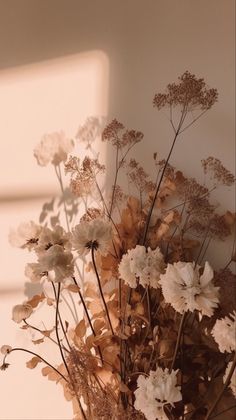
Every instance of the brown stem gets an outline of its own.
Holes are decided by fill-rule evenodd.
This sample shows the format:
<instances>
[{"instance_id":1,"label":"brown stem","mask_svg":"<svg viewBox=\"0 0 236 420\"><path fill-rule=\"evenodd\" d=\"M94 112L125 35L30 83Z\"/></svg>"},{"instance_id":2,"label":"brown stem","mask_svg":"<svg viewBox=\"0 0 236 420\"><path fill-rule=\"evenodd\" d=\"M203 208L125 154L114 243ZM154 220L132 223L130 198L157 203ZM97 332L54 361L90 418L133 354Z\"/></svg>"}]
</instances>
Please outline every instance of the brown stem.
<instances>
[{"instance_id":1,"label":"brown stem","mask_svg":"<svg viewBox=\"0 0 236 420\"><path fill-rule=\"evenodd\" d=\"M57 341L56 341L51 337L47 335L45 335L43 330L41 330L38 328L30 324L24 319L23 320L23 321L25 324L26 325L30 328L36 331L41 333L45 338L47 338L55 344L58 345ZM67 352L68 352L68 348L67 350L64 346L63 349L63 350Z\"/></svg>"},{"instance_id":2,"label":"brown stem","mask_svg":"<svg viewBox=\"0 0 236 420\"><path fill-rule=\"evenodd\" d=\"M93 335L96 337L96 333L93 327L91 319L83 297L80 291L80 289L78 292L86 315L88 321ZM98 350L102 364L103 364L103 358L100 346L98 346ZM75 278L76 277L72 277L73 280L77 287L79 288L78 284Z\"/></svg>"},{"instance_id":3,"label":"brown stem","mask_svg":"<svg viewBox=\"0 0 236 420\"><path fill-rule=\"evenodd\" d=\"M51 368L58 374L67 382L68 382L67 378L52 365L46 360L38 354L32 351L22 348L14 348L10 350L9 350L5 356L3 360L3 363L5 363L6 359L7 356L14 351L22 351L30 354L39 358L43 362Z\"/></svg>"},{"instance_id":4,"label":"brown stem","mask_svg":"<svg viewBox=\"0 0 236 420\"><path fill-rule=\"evenodd\" d=\"M177 355L180 342L182 334L184 324L186 317L186 312L184 312L181 318L180 326L179 326L177 339L174 353L170 369L170 373L173 370L175 363Z\"/></svg>"},{"instance_id":5,"label":"brown stem","mask_svg":"<svg viewBox=\"0 0 236 420\"><path fill-rule=\"evenodd\" d=\"M92 261L93 265L97 280L100 293L103 303L106 314L108 321L112 334L113 336L114 334L114 332L110 318L109 313L106 302L104 297L100 280L96 265L94 253L95 249L96 248L92 247L91 250Z\"/></svg>"},{"instance_id":6,"label":"brown stem","mask_svg":"<svg viewBox=\"0 0 236 420\"><path fill-rule=\"evenodd\" d=\"M227 388L230 383L232 376L236 367L236 351L235 353L232 365L230 370L227 376L226 380L222 389L218 395L216 399L208 411L207 415L205 419L206 420L208 420L219 402L223 395L223 394Z\"/></svg>"}]
</instances>

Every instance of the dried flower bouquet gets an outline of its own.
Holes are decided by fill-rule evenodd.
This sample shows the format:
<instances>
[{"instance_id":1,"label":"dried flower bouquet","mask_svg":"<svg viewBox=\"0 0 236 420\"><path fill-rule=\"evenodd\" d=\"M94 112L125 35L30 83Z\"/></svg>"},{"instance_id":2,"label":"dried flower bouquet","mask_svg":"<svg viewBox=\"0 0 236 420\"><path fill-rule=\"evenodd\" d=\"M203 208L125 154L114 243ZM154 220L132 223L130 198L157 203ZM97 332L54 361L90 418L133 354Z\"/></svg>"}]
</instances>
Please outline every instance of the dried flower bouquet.
<instances>
[{"instance_id":1,"label":"dried flower bouquet","mask_svg":"<svg viewBox=\"0 0 236 420\"><path fill-rule=\"evenodd\" d=\"M232 234L235 224L235 215L229 211L219 214L210 199L211 192L220 185L233 186L235 178L218 159L210 157L202 161L203 172L211 175L212 187L201 185L193 178L189 178L170 164L172 152L180 136L217 102L217 90L208 88L203 80L186 71L176 83L169 84L165 92L155 95L153 105L159 110L166 107L174 137L166 160L158 161L156 152L152 159L156 170L155 181L150 178L138 161L129 157L131 150L144 137L141 132L125 129L122 123L114 120L103 129L100 139L115 150L115 162L114 179L110 195L103 193L102 179L105 175L105 166L100 163L92 148L92 140L98 127L96 118L90 118L85 126L80 128L78 137L86 142L88 153L83 160L71 155L73 144L62 132L44 136L34 153L39 165L44 166L50 163L54 166L62 191L61 202L66 216L66 228L61 227L58 216L47 218L54 205L46 203L40 217L41 225L31 222L22 225L9 236L12 243L35 254L36 261L26 265L25 274L33 283L42 282L42 293L13 308L13 320L27 332L35 330L39 338L32 343L39 346L48 339L57 347L62 362L56 366L37 352L5 345L1 348L4 358L1 370L6 369L14 351L23 351L33 356L26 364L31 369L43 363L42 374L63 386L65 397L72 401L76 419L144 419L148 420L234 418L236 390L235 369L236 362L235 328L236 324L235 277L230 269L235 257L234 248L224 267L215 272L207 258L207 250L212 239L223 240ZM46 330L30 322L30 317L45 305L55 312L55 323ZM72 315L69 321L62 315L63 297L69 293L72 300L69 308ZM64 190L61 165L70 177L71 196ZM127 176L130 193L118 183L122 172ZM47 294L50 285L53 295Z\"/></svg>"}]
</instances>

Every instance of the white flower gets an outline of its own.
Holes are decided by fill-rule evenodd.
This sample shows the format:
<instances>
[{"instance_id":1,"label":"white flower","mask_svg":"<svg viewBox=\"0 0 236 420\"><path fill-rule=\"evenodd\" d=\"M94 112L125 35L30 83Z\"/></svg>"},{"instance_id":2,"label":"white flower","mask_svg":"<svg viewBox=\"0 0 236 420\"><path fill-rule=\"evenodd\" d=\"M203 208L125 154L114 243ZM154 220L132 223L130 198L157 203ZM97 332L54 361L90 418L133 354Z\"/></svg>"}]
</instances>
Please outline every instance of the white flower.
<instances>
[{"instance_id":1,"label":"white flower","mask_svg":"<svg viewBox=\"0 0 236 420\"><path fill-rule=\"evenodd\" d=\"M167 303L170 303L176 311L182 313L188 310L192 312L195 310L201 311L202 315L211 316L218 305L219 300L218 297L218 288L213 285L212 281L214 273L208 262L205 263L204 271L202 275L199 274L200 266L196 266L191 262L179 262L172 264L168 264L165 274L161 275L160 283L162 288L163 295Z\"/></svg>"},{"instance_id":2,"label":"white flower","mask_svg":"<svg viewBox=\"0 0 236 420\"><path fill-rule=\"evenodd\" d=\"M62 131L58 132L54 132L50 134L45 134L42 138L40 142L34 150L34 156L36 157L37 161L40 166L46 166L51 162L52 164L57 165L67 160L68 155L72 150L74 146L73 140L66 138L65 133Z\"/></svg>"},{"instance_id":3,"label":"white flower","mask_svg":"<svg viewBox=\"0 0 236 420\"><path fill-rule=\"evenodd\" d=\"M101 254L106 255L108 251L109 243L111 239L112 231L111 224L108 222L100 218L98 218L87 222L82 222L76 226L72 231L72 245L75 250L81 255L86 255L92 248L100 251Z\"/></svg>"},{"instance_id":4,"label":"white flower","mask_svg":"<svg viewBox=\"0 0 236 420\"><path fill-rule=\"evenodd\" d=\"M12 310L12 320L17 323L19 323L23 320L29 318L33 311L33 309L30 304L24 303L26 304L22 304L14 306Z\"/></svg>"},{"instance_id":5,"label":"white flower","mask_svg":"<svg viewBox=\"0 0 236 420\"><path fill-rule=\"evenodd\" d=\"M233 394L236 399L236 372L235 368L232 376L231 379L229 386L230 387ZM225 372L223 379L224 384L226 381L232 366L233 362L229 362Z\"/></svg>"},{"instance_id":6,"label":"white flower","mask_svg":"<svg viewBox=\"0 0 236 420\"><path fill-rule=\"evenodd\" d=\"M154 288L159 287L159 283L160 275L164 269L164 261L163 256L159 248L153 250L149 247L147 251L144 246L138 245L134 249L130 249L127 253L123 255L122 259L119 265L119 272L120 276L124 281L127 284L132 288L136 287L138 282L144 287L149 285Z\"/></svg>"},{"instance_id":7,"label":"white flower","mask_svg":"<svg viewBox=\"0 0 236 420\"><path fill-rule=\"evenodd\" d=\"M0 350L2 354L6 355L7 354L12 350L12 347L8 345L3 345Z\"/></svg>"},{"instance_id":8,"label":"white flower","mask_svg":"<svg viewBox=\"0 0 236 420\"><path fill-rule=\"evenodd\" d=\"M9 241L12 246L23 248L28 248L29 250L36 247L37 245L39 236L42 229L42 227L41 226L36 224L32 221L25 223L21 223L16 230L11 230L9 234Z\"/></svg>"},{"instance_id":9,"label":"white flower","mask_svg":"<svg viewBox=\"0 0 236 420\"><path fill-rule=\"evenodd\" d=\"M63 246L57 245L53 245L46 251L39 256L37 266L32 267L37 277L37 273L41 273L41 276L45 275L45 273L48 273L51 281L57 282L61 282L67 278L72 276L74 272L73 257L72 253L68 251L64 250Z\"/></svg>"},{"instance_id":10,"label":"white flower","mask_svg":"<svg viewBox=\"0 0 236 420\"><path fill-rule=\"evenodd\" d=\"M135 401L134 405L136 409L141 411L145 416L149 420L169 420L164 410L164 406L167 404L171 404L173 407L173 403L180 401L182 398L179 385L177 387L177 371L172 370L170 374L167 369L156 368L158 369L155 371L151 371L148 377L141 375L138 377L137 384L137 388L134 393L135 395Z\"/></svg>"},{"instance_id":11,"label":"white flower","mask_svg":"<svg viewBox=\"0 0 236 420\"><path fill-rule=\"evenodd\" d=\"M24 273L26 277L30 279L33 283L40 282L45 273L41 271L41 268L39 264L37 263L28 263L27 265L26 263L25 271Z\"/></svg>"},{"instance_id":12,"label":"white flower","mask_svg":"<svg viewBox=\"0 0 236 420\"><path fill-rule=\"evenodd\" d=\"M42 228L42 230L39 237L38 244L36 251L39 254L50 248L51 246L55 245L59 245L63 247L64 249L69 250L71 249L70 234L65 232L63 228L61 227L62 226L56 225L53 230L47 227Z\"/></svg>"},{"instance_id":13,"label":"white flower","mask_svg":"<svg viewBox=\"0 0 236 420\"><path fill-rule=\"evenodd\" d=\"M224 318L216 321L211 333L213 336L215 340L218 345L221 352L229 352L236 351L236 311L234 311L233 314L230 314Z\"/></svg>"}]
</instances>

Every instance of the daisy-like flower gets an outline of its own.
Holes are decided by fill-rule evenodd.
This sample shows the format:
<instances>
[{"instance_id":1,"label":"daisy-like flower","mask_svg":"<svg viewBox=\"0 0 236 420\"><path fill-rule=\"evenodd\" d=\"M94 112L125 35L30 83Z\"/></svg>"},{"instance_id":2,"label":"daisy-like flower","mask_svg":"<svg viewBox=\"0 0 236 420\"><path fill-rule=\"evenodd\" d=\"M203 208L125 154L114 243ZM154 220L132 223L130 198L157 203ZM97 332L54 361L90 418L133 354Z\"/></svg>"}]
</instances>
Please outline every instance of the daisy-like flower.
<instances>
[{"instance_id":1,"label":"daisy-like flower","mask_svg":"<svg viewBox=\"0 0 236 420\"><path fill-rule=\"evenodd\" d=\"M71 252L64 250L63 246L57 245L52 245L48 250L41 254L39 256L37 265L31 266L34 271L36 277L37 273L41 273L41 277L47 273L51 281L58 282L62 282L67 278L72 276L74 272L73 256Z\"/></svg>"},{"instance_id":2,"label":"daisy-like flower","mask_svg":"<svg viewBox=\"0 0 236 420\"><path fill-rule=\"evenodd\" d=\"M236 398L236 371L235 368L232 376L231 379L229 386L235 398ZM225 372L225 374L223 378L224 384L226 381L232 366L233 362L229 362Z\"/></svg>"},{"instance_id":3,"label":"daisy-like flower","mask_svg":"<svg viewBox=\"0 0 236 420\"><path fill-rule=\"evenodd\" d=\"M218 288L213 285L212 280L214 275L213 271L208 262L205 263L203 274L200 276L200 266L194 266L194 263L190 262L178 262L173 264L168 264L165 274L161 275L160 283L162 288L163 295L167 303L170 303L177 312L183 313L188 310L192 312L196 310L207 316L211 317L219 302L218 293Z\"/></svg>"},{"instance_id":4,"label":"daisy-like flower","mask_svg":"<svg viewBox=\"0 0 236 420\"><path fill-rule=\"evenodd\" d=\"M213 336L215 340L218 345L221 352L229 352L236 351L236 311L234 311L233 314L229 314L229 315L222 319L218 319L215 324L213 328L211 333Z\"/></svg>"},{"instance_id":5,"label":"daisy-like flower","mask_svg":"<svg viewBox=\"0 0 236 420\"><path fill-rule=\"evenodd\" d=\"M28 278L34 283L40 282L41 280L47 273L41 271L41 266L37 263L28 263L26 265L24 273L27 278Z\"/></svg>"},{"instance_id":6,"label":"daisy-like flower","mask_svg":"<svg viewBox=\"0 0 236 420\"><path fill-rule=\"evenodd\" d=\"M39 237L42 230L41 226L36 224L32 221L25 223L21 223L16 230L11 230L9 234L9 241L12 246L22 248L26 248L30 250L36 247L37 246Z\"/></svg>"},{"instance_id":7,"label":"daisy-like flower","mask_svg":"<svg viewBox=\"0 0 236 420\"><path fill-rule=\"evenodd\" d=\"M37 254L39 254L50 248L51 246L58 245L62 246L64 249L69 250L71 249L70 234L65 232L65 231L60 225L56 225L53 230L47 227L43 227L38 240L38 245L36 249Z\"/></svg>"},{"instance_id":8,"label":"daisy-like flower","mask_svg":"<svg viewBox=\"0 0 236 420\"><path fill-rule=\"evenodd\" d=\"M136 409L141 411L145 416L147 420L169 420L164 410L164 406L167 404L174 405L174 403L182 400L182 398L179 385L177 387L177 371L172 370L170 374L167 369L156 368L158 369L155 371L151 371L148 377L141 375L138 377L137 384L138 387L134 393L135 395L135 401L134 405Z\"/></svg>"},{"instance_id":9,"label":"daisy-like flower","mask_svg":"<svg viewBox=\"0 0 236 420\"><path fill-rule=\"evenodd\" d=\"M21 321L30 317L33 311L33 309L30 304L24 303L26 304L20 304L13 307L12 312L12 320L17 323L23 322Z\"/></svg>"},{"instance_id":10,"label":"daisy-like flower","mask_svg":"<svg viewBox=\"0 0 236 420\"><path fill-rule=\"evenodd\" d=\"M58 132L54 132L50 134L45 134L42 138L40 142L34 150L34 156L36 157L37 161L40 166L47 166L50 162L54 165L58 165L62 162L66 162L68 154L73 150L74 144L73 140L66 138L65 133L62 131Z\"/></svg>"},{"instance_id":11,"label":"daisy-like flower","mask_svg":"<svg viewBox=\"0 0 236 420\"><path fill-rule=\"evenodd\" d=\"M111 225L108 221L98 218L87 222L82 222L76 226L72 231L72 246L80 255L84 255L88 254L91 249L98 250L101 254L106 255L108 251L109 245L111 239L112 231Z\"/></svg>"},{"instance_id":12,"label":"daisy-like flower","mask_svg":"<svg viewBox=\"0 0 236 420\"><path fill-rule=\"evenodd\" d=\"M119 265L119 272L120 276L124 281L127 284L132 288L137 288L138 281L143 287L148 286L155 288L159 287L160 274L163 273L165 266L163 256L159 248L153 250L150 248L146 249L144 246L138 245L134 249L130 249L127 253L123 255L122 259Z\"/></svg>"}]
</instances>

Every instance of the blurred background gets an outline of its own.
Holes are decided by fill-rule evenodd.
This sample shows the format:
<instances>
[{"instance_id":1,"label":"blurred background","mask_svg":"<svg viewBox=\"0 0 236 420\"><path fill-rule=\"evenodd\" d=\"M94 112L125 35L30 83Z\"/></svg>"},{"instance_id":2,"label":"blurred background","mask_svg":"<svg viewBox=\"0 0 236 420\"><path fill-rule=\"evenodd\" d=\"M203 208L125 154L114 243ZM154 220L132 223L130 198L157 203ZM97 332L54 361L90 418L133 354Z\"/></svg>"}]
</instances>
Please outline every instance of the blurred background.
<instances>
[{"instance_id":1,"label":"blurred background","mask_svg":"<svg viewBox=\"0 0 236 420\"><path fill-rule=\"evenodd\" d=\"M25 347L29 344L26 337L11 320L11 307L24 300L24 267L29 258L22 250L11 248L8 242L8 231L21 222L38 219L42 204L59 191L52 168L39 168L33 156L33 149L44 133L62 130L69 136L74 137L79 126L91 115L106 116L108 121L115 117L128 127L142 131L145 136L142 144L138 144L136 158L140 159L146 169L151 171L152 155L155 150L161 159L167 155L172 140L172 132L165 115L152 107L153 94L163 90L168 83L175 81L186 69L204 79L210 87L216 87L219 92L219 101L203 118L183 135L171 161L188 175L197 177L199 182L204 181L199 161L211 155L222 160L223 164L234 173L235 167L235 43L234 39L235 25L234 0L119 0L0 0L0 172L0 215L1 231L0 316L1 322L0 345L16 343ZM68 420L72 418L72 411L69 403L64 400L60 387L42 377L36 369L32 371L25 368L25 356L12 354L12 363L7 372L0 372L0 420L52 420ZM223 208L234 210L235 196L232 190L217 190L214 199ZM217 256L211 249L212 263L224 264L226 246L224 242ZM113 167L113 155L107 151L106 158L108 169ZM53 349L49 349L49 357L54 358Z\"/></svg>"}]
</instances>

